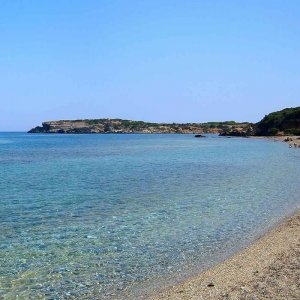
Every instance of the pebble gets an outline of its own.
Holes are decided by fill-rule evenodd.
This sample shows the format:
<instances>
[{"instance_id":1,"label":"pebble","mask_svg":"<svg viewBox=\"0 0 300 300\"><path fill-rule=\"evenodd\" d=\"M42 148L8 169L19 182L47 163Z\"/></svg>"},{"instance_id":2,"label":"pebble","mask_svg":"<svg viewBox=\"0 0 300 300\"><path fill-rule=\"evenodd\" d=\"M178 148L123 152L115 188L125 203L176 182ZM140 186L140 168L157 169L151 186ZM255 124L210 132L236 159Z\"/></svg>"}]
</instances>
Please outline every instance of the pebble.
<instances>
[{"instance_id":1,"label":"pebble","mask_svg":"<svg viewBox=\"0 0 300 300\"><path fill-rule=\"evenodd\" d=\"M96 239L96 237L91 235L87 235L87 238L90 239Z\"/></svg>"}]
</instances>

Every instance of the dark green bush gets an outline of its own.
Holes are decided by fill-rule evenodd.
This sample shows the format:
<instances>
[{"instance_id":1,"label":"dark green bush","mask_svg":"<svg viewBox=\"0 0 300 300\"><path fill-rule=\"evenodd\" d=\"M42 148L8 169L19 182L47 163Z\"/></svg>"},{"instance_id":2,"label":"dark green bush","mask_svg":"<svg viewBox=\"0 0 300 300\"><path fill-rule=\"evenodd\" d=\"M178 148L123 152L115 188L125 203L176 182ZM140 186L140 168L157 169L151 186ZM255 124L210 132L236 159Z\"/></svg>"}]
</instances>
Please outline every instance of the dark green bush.
<instances>
[{"instance_id":1,"label":"dark green bush","mask_svg":"<svg viewBox=\"0 0 300 300\"><path fill-rule=\"evenodd\" d=\"M288 135L300 135L300 129L298 128L291 128L284 131L284 133Z\"/></svg>"},{"instance_id":2,"label":"dark green bush","mask_svg":"<svg viewBox=\"0 0 300 300\"><path fill-rule=\"evenodd\" d=\"M265 116L261 121L256 124L256 130L258 135L271 135L273 129L277 129L280 131L285 131L291 129L292 128L292 132L296 132L293 129L299 130L300 126L300 107L296 107L294 108L287 108L283 110L271 113L270 114Z\"/></svg>"},{"instance_id":3,"label":"dark green bush","mask_svg":"<svg viewBox=\"0 0 300 300\"><path fill-rule=\"evenodd\" d=\"M270 135L276 135L279 131L279 129L278 128L274 128L274 127L270 129L269 132Z\"/></svg>"}]
</instances>

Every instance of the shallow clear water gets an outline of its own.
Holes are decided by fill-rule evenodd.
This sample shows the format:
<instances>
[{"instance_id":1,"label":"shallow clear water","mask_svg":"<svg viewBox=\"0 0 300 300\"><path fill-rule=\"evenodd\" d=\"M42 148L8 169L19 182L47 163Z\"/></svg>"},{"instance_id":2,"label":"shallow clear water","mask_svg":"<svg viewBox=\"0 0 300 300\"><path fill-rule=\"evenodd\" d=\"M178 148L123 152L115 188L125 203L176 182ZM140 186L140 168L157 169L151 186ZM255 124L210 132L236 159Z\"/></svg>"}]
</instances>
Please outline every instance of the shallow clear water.
<instances>
[{"instance_id":1,"label":"shallow clear water","mask_svg":"<svg viewBox=\"0 0 300 300\"><path fill-rule=\"evenodd\" d=\"M191 135L31 135L23 133L0 133L0 298L9 299L21 298L40 299L66 299L121 298L125 289L137 293L144 287L172 282L173 278L179 279L178 274L188 275L207 266L252 240L268 228L299 207L300 153L299 149L289 149L285 143L251 139L208 137L204 139L196 139Z\"/></svg>"}]
</instances>

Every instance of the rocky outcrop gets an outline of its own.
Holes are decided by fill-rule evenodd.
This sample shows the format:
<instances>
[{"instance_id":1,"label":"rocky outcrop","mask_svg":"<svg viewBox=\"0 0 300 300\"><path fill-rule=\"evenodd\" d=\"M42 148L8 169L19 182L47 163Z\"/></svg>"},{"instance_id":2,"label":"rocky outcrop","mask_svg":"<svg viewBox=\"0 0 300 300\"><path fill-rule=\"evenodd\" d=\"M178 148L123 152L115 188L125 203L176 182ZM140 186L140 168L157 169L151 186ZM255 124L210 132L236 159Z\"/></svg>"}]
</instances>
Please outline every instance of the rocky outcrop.
<instances>
[{"instance_id":1,"label":"rocky outcrop","mask_svg":"<svg viewBox=\"0 0 300 300\"><path fill-rule=\"evenodd\" d=\"M255 135L255 124L249 123L242 123L238 125L228 126L224 127L219 135L222 136L227 136L246 137Z\"/></svg>"},{"instance_id":2,"label":"rocky outcrop","mask_svg":"<svg viewBox=\"0 0 300 300\"><path fill-rule=\"evenodd\" d=\"M92 133L105 132L104 127L104 126L99 124L98 126L89 125L86 121L77 120L75 121L54 121L44 122L43 121L42 126L38 126L30 130L29 133Z\"/></svg>"},{"instance_id":3,"label":"rocky outcrop","mask_svg":"<svg viewBox=\"0 0 300 300\"><path fill-rule=\"evenodd\" d=\"M174 133L179 133L183 134L188 133L193 134L214 133L218 133L222 132L222 127L229 123L227 122L201 123L186 123L182 124L172 123L153 123L140 121L136 121L117 119L89 119L85 120L70 120L50 121L42 123L42 126L38 126L30 130L29 133L49 133L72 134L101 133Z\"/></svg>"}]
</instances>

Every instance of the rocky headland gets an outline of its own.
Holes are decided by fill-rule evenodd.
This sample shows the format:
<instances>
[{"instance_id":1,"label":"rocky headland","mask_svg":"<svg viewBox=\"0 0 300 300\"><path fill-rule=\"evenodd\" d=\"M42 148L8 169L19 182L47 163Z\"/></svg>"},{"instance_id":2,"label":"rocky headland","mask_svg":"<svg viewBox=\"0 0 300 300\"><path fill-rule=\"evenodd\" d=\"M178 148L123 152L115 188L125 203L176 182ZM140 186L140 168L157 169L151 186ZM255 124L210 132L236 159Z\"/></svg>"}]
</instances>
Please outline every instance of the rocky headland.
<instances>
[{"instance_id":1,"label":"rocky headland","mask_svg":"<svg viewBox=\"0 0 300 300\"><path fill-rule=\"evenodd\" d=\"M300 107L296 107L294 108L287 108L277 112L273 112L265 116L262 120L257 123L248 123L236 124L223 128L223 131L219 134L222 136L238 136L242 137L255 136L273 136L300 135Z\"/></svg>"},{"instance_id":2,"label":"rocky headland","mask_svg":"<svg viewBox=\"0 0 300 300\"><path fill-rule=\"evenodd\" d=\"M38 126L30 130L29 133L54 133L69 134L108 133L179 133L184 134L188 133L197 134L209 133L218 134L222 133L224 129L233 124L237 125L239 124L232 121L222 122L196 123L186 123L182 124L174 123L153 123L141 121L137 121L117 119L87 119L85 120L64 120L43 122L42 126Z\"/></svg>"},{"instance_id":3,"label":"rocky headland","mask_svg":"<svg viewBox=\"0 0 300 300\"><path fill-rule=\"evenodd\" d=\"M29 133L56 133L65 134L114 133L156 133L203 134L207 133L218 134L222 136L234 136L238 137L261 136L273 136L296 135L300 135L300 107L288 108L266 115L262 120L257 123L244 122L240 123L233 121L198 123L158 123L117 119L95 119L73 120L64 120L43 122L42 126L38 126L30 130Z\"/></svg>"}]
</instances>

